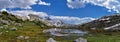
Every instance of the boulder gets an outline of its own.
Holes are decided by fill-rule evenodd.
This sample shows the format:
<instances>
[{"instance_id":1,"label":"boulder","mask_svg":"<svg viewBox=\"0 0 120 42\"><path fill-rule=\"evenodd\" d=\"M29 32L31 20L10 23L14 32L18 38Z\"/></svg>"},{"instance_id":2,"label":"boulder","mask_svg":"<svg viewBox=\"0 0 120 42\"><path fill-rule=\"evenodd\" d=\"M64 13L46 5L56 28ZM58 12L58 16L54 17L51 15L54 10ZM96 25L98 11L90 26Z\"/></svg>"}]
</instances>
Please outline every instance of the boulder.
<instances>
[{"instance_id":1,"label":"boulder","mask_svg":"<svg viewBox=\"0 0 120 42\"><path fill-rule=\"evenodd\" d=\"M9 25L10 23L8 21L4 20L0 21L5 25Z\"/></svg>"},{"instance_id":2,"label":"boulder","mask_svg":"<svg viewBox=\"0 0 120 42\"><path fill-rule=\"evenodd\" d=\"M13 31L19 30L17 28L14 27L12 28L9 29Z\"/></svg>"},{"instance_id":3,"label":"boulder","mask_svg":"<svg viewBox=\"0 0 120 42\"><path fill-rule=\"evenodd\" d=\"M25 36L24 39L29 39L29 36Z\"/></svg>"},{"instance_id":4,"label":"boulder","mask_svg":"<svg viewBox=\"0 0 120 42\"><path fill-rule=\"evenodd\" d=\"M2 26L0 26L0 29L5 28Z\"/></svg>"},{"instance_id":5,"label":"boulder","mask_svg":"<svg viewBox=\"0 0 120 42\"><path fill-rule=\"evenodd\" d=\"M81 38L79 38L73 41L76 42L87 42L87 40L83 38L79 37Z\"/></svg>"},{"instance_id":6,"label":"boulder","mask_svg":"<svg viewBox=\"0 0 120 42\"><path fill-rule=\"evenodd\" d=\"M48 38L50 39L46 40L46 42L58 42L56 41L52 38Z\"/></svg>"},{"instance_id":7,"label":"boulder","mask_svg":"<svg viewBox=\"0 0 120 42\"><path fill-rule=\"evenodd\" d=\"M24 39L24 36L18 36L17 39Z\"/></svg>"}]
</instances>

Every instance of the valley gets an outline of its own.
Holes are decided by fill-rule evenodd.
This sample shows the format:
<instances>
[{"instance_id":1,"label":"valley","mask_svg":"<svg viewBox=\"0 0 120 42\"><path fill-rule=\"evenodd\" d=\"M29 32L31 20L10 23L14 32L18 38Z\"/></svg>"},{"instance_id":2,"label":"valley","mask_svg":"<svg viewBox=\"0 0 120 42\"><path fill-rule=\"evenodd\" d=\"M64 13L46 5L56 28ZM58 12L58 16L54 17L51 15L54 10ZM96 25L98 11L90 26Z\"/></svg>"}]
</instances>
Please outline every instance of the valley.
<instances>
[{"instance_id":1,"label":"valley","mask_svg":"<svg viewBox=\"0 0 120 42\"><path fill-rule=\"evenodd\" d=\"M75 42L79 41L90 42L120 42L120 37L119 24L115 24L116 22L119 23L118 19L116 18L119 18L119 15L113 15L109 16L111 22L107 22L108 24L112 24L111 25L107 25L105 24L106 22L104 21L109 21L109 19L105 20L106 18L109 18L107 17L102 17L105 18L105 19L100 19L92 21L82 25L70 25L64 24L62 21L58 20L60 21L54 23L52 22L48 22L52 20L48 20L44 19L46 20L41 19L38 17L31 15L34 16L30 19L31 20L27 19L23 21L22 18L19 17L18 19L15 15L11 15L11 14L6 12L2 12L0 16L2 16L0 20L0 42L51 42L49 41L56 42ZM103 23L102 27L101 24L102 22ZM114 17L114 21L112 20ZM100 24L98 24L96 23L100 23ZM107 26L107 31L106 29ZM95 21L95 25L94 23ZM52 25L49 25L50 24ZM91 25L92 24L94 25ZM109 26L111 27L108 27Z\"/></svg>"}]
</instances>

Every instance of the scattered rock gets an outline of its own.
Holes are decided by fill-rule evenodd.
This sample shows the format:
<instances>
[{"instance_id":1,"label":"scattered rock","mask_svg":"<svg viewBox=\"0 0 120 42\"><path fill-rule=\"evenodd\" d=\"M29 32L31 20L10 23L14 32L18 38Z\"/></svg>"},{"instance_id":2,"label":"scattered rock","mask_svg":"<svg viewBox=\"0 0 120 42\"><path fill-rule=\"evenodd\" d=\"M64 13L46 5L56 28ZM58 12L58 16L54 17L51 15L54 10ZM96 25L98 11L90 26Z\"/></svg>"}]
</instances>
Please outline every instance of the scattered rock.
<instances>
[{"instance_id":1,"label":"scattered rock","mask_svg":"<svg viewBox=\"0 0 120 42\"><path fill-rule=\"evenodd\" d=\"M4 32L8 32L10 31L6 31Z\"/></svg>"},{"instance_id":2,"label":"scattered rock","mask_svg":"<svg viewBox=\"0 0 120 42\"><path fill-rule=\"evenodd\" d=\"M1 22L5 25L9 25L9 22L5 20L1 20Z\"/></svg>"},{"instance_id":3,"label":"scattered rock","mask_svg":"<svg viewBox=\"0 0 120 42\"><path fill-rule=\"evenodd\" d=\"M4 28L8 28L8 25L3 25Z\"/></svg>"},{"instance_id":4,"label":"scattered rock","mask_svg":"<svg viewBox=\"0 0 120 42\"><path fill-rule=\"evenodd\" d=\"M20 23L16 23L13 25L21 27L24 26Z\"/></svg>"},{"instance_id":5,"label":"scattered rock","mask_svg":"<svg viewBox=\"0 0 120 42\"><path fill-rule=\"evenodd\" d=\"M2 26L0 26L0 29L5 28Z\"/></svg>"},{"instance_id":6,"label":"scattered rock","mask_svg":"<svg viewBox=\"0 0 120 42\"><path fill-rule=\"evenodd\" d=\"M18 29L14 27L9 30L15 31L18 30Z\"/></svg>"},{"instance_id":7,"label":"scattered rock","mask_svg":"<svg viewBox=\"0 0 120 42\"><path fill-rule=\"evenodd\" d=\"M40 20L40 17L36 15L31 14L27 15L31 18L28 20L32 21L36 20Z\"/></svg>"},{"instance_id":8,"label":"scattered rock","mask_svg":"<svg viewBox=\"0 0 120 42\"><path fill-rule=\"evenodd\" d=\"M82 39L81 37L77 39L73 42L87 42L87 40L83 38Z\"/></svg>"},{"instance_id":9,"label":"scattered rock","mask_svg":"<svg viewBox=\"0 0 120 42\"><path fill-rule=\"evenodd\" d=\"M18 36L17 39L24 39L24 36Z\"/></svg>"},{"instance_id":10,"label":"scattered rock","mask_svg":"<svg viewBox=\"0 0 120 42\"><path fill-rule=\"evenodd\" d=\"M54 38L49 38L46 42L58 42L53 39Z\"/></svg>"},{"instance_id":11,"label":"scattered rock","mask_svg":"<svg viewBox=\"0 0 120 42\"><path fill-rule=\"evenodd\" d=\"M41 25L41 27L46 27L43 25Z\"/></svg>"},{"instance_id":12,"label":"scattered rock","mask_svg":"<svg viewBox=\"0 0 120 42\"><path fill-rule=\"evenodd\" d=\"M96 30L96 27L92 28L89 29L93 30Z\"/></svg>"},{"instance_id":13,"label":"scattered rock","mask_svg":"<svg viewBox=\"0 0 120 42\"><path fill-rule=\"evenodd\" d=\"M29 36L25 36L24 39L29 39Z\"/></svg>"},{"instance_id":14,"label":"scattered rock","mask_svg":"<svg viewBox=\"0 0 120 42\"><path fill-rule=\"evenodd\" d=\"M0 32L0 37L3 33L4 32Z\"/></svg>"},{"instance_id":15,"label":"scattered rock","mask_svg":"<svg viewBox=\"0 0 120 42\"><path fill-rule=\"evenodd\" d=\"M17 39L23 39L27 40L31 37L27 36L18 36Z\"/></svg>"}]
</instances>

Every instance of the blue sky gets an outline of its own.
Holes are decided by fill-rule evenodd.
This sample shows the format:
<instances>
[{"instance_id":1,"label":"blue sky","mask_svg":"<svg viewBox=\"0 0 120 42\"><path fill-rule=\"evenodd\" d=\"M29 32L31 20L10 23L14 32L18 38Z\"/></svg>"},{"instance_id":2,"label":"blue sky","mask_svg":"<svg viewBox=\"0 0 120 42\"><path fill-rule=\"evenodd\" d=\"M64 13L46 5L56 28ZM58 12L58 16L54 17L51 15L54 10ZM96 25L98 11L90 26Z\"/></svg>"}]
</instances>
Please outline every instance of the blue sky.
<instances>
[{"instance_id":1,"label":"blue sky","mask_svg":"<svg viewBox=\"0 0 120 42\"><path fill-rule=\"evenodd\" d=\"M22 15L31 14L39 14L39 16L49 16L55 19L57 19L66 20L66 18L68 23L68 21L71 22L75 21L76 23L79 22L84 21L93 20L97 18L99 18L106 15L110 15L112 14L119 13L120 11L120 7L119 9L120 5L120 1L118 0L25 0L27 1L23 0L1 0L0 3L0 8L1 10L5 9L10 12L14 14ZM5 3L7 4L4 4Z\"/></svg>"},{"instance_id":2,"label":"blue sky","mask_svg":"<svg viewBox=\"0 0 120 42\"><path fill-rule=\"evenodd\" d=\"M54 3L53 5L49 6L40 6L34 5L32 10L37 11L42 11L48 13L50 15L63 16L68 16L81 17L92 17L96 18L107 15L113 14L116 12L112 11L114 12L108 12L108 9L104 8L105 7L96 6L89 4L85 6L87 7L76 9L74 9L68 8L66 4L65 5L66 1L63 5L63 3L58 5L59 4ZM64 1L65 0L63 0L63 1Z\"/></svg>"},{"instance_id":3,"label":"blue sky","mask_svg":"<svg viewBox=\"0 0 120 42\"><path fill-rule=\"evenodd\" d=\"M33 10L38 11L43 11L51 15L64 16L68 16L81 17L92 17L97 18L107 15L113 14L116 12L112 11L114 12L108 12L108 9L104 7L97 6L89 4L88 3L85 7L77 9L72 9L68 7L67 8L66 2L67 4L66 0L51 0L53 1L47 0L42 0L48 2L49 2L53 5L49 6L36 6L38 5L33 6Z\"/></svg>"},{"instance_id":4,"label":"blue sky","mask_svg":"<svg viewBox=\"0 0 120 42\"><path fill-rule=\"evenodd\" d=\"M38 5L38 4L30 6L32 7L31 11L32 10L40 12L45 12L49 15L62 16L67 16L78 17L82 18L80 17L90 17L97 18L107 15L114 14L115 12L116 11L108 12L108 9L104 7L94 5L90 4L86 4L86 6L81 8L76 9L72 9L70 8L66 5L67 1L65 0L51 0L53 1L49 0L41 0L48 3L52 3L51 4L50 6L40 5ZM13 10L21 10L20 8L13 8ZM22 11L23 10L25 9L22 9ZM9 8L8 10L10 10Z\"/></svg>"}]
</instances>

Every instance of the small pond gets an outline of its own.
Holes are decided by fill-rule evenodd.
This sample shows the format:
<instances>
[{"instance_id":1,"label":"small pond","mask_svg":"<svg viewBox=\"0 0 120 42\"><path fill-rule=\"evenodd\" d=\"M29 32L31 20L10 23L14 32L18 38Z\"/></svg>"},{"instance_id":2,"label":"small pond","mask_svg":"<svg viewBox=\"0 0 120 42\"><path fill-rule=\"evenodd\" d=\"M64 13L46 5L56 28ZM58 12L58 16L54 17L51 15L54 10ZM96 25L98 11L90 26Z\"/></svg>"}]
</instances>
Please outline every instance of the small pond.
<instances>
[{"instance_id":1,"label":"small pond","mask_svg":"<svg viewBox=\"0 0 120 42\"><path fill-rule=\"evenodd\" d=\"M85 36L83 35L87 34L87 32L76 29L66 29L56 28L53 28L49 29L43 30L43 33L50 33L50 35L59 36Z\"/></svg>"}]
</instances>

